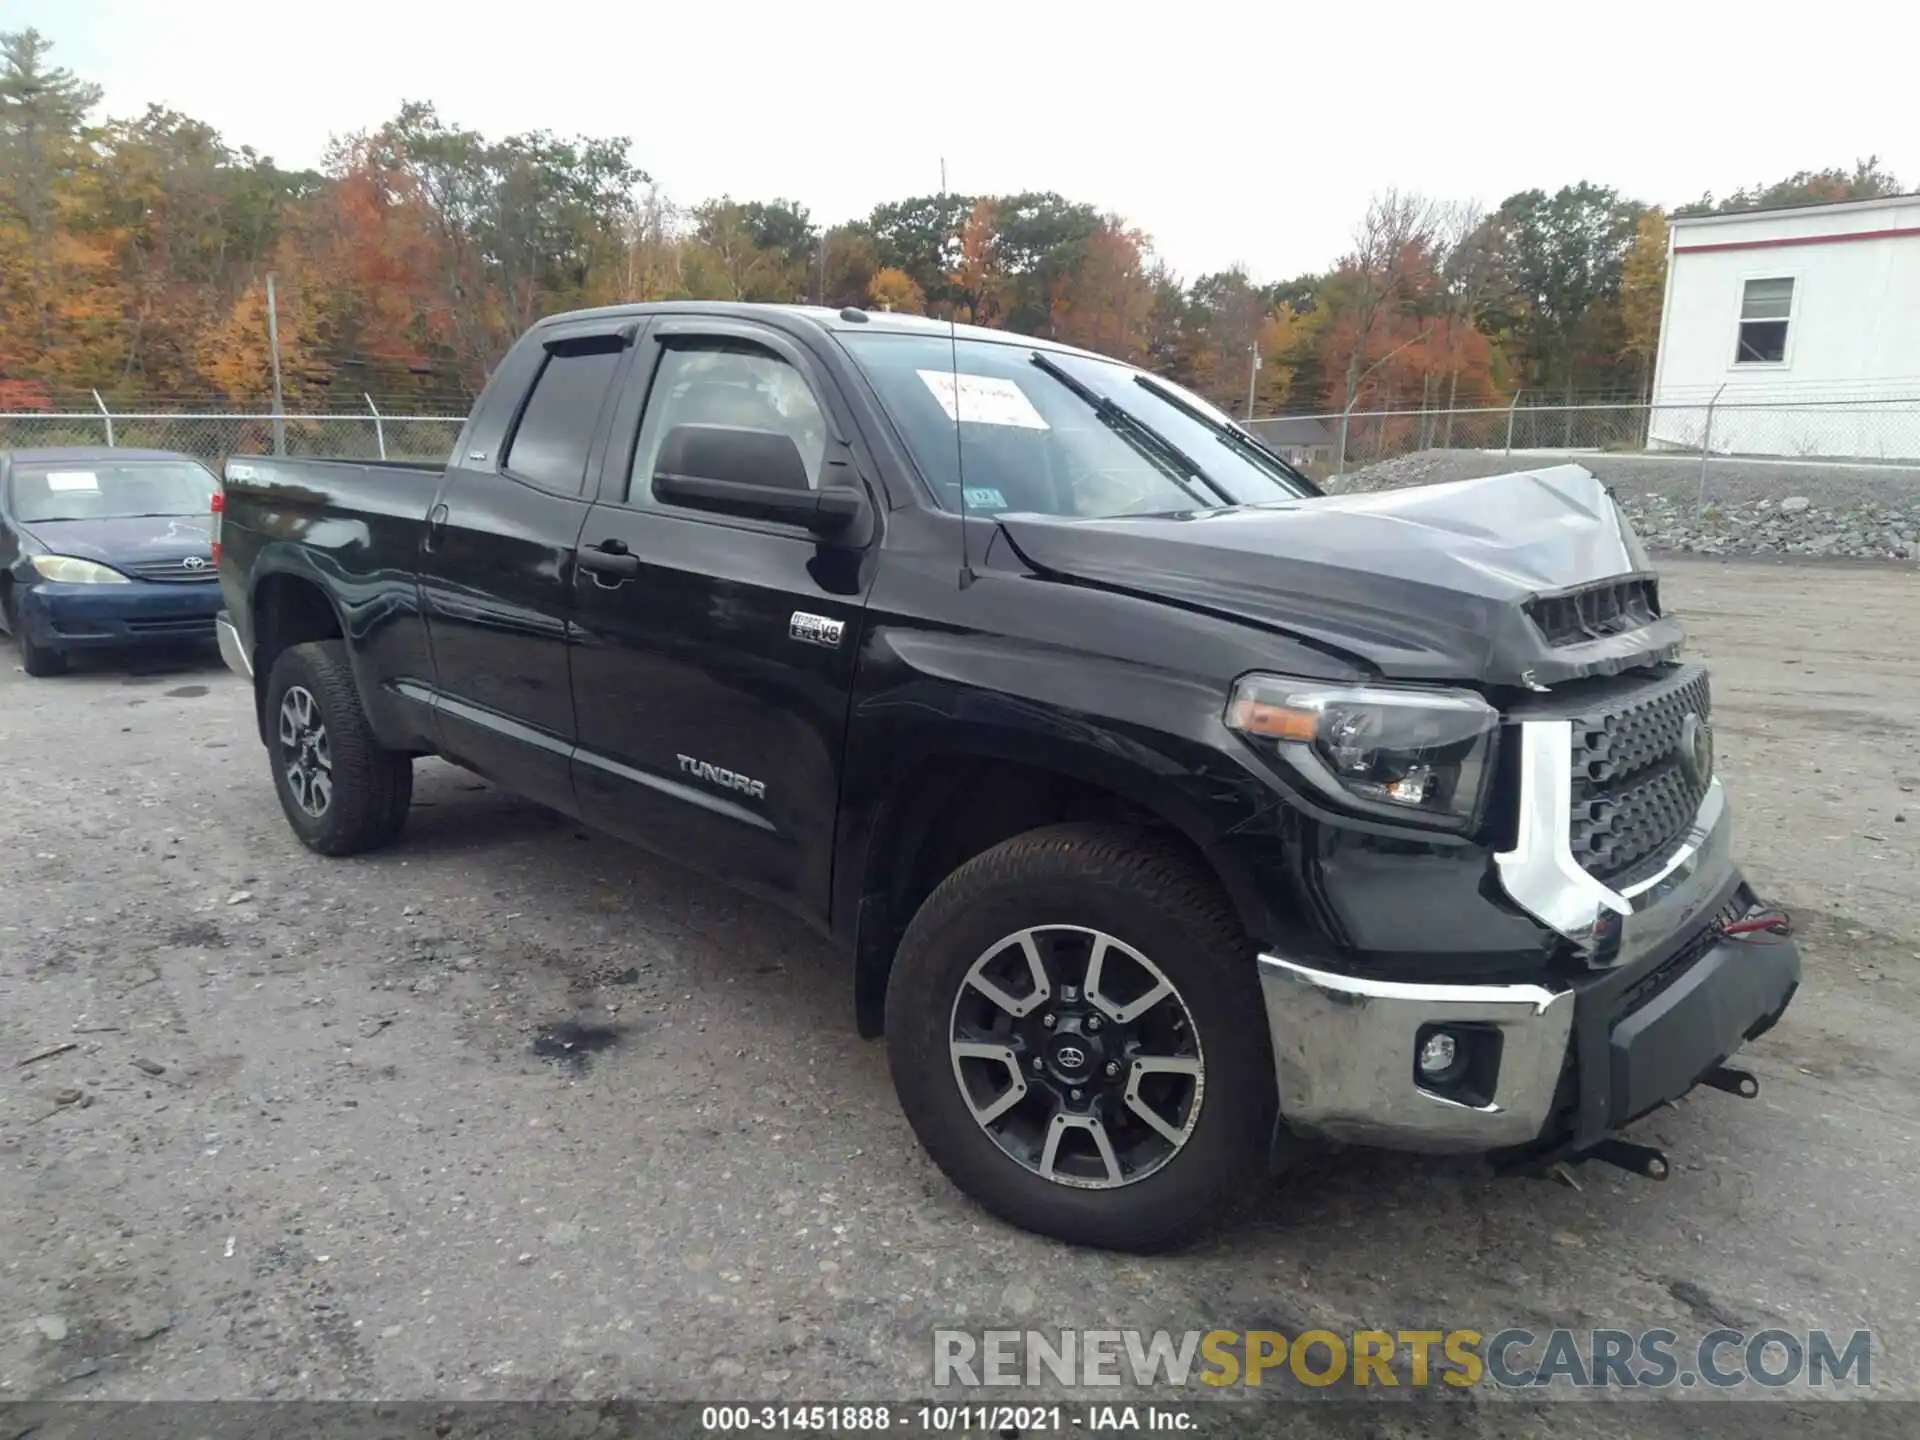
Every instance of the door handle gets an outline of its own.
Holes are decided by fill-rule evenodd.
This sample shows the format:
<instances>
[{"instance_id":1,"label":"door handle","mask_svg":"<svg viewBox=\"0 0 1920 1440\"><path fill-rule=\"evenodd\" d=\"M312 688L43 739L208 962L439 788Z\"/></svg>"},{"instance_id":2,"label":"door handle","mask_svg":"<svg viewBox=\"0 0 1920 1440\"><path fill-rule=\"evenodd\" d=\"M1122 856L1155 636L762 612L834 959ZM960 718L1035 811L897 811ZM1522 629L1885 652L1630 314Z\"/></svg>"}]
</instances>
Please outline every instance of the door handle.
<instances>
[{"instance_id":1,"label":"door handle","mask_svg":"<svg viewBox=\"0 0 1920 1440\"><path fill-rule=\"evenodd\" d=\"M430 552L436 549L439 541L443 537L449 512L446 504L436 504L431 508L426 517L424 548Z\"/></svg>"},{"instance_id":2,"label":"door handle","mask_svg":"<svg viewBox=\"0 0 1920 1440\"><path fill-rule=\"evenodd\" d=\"M624 544L617 550L610 549L607 545L582 547L577 556L578 564L582 569L600 574L629 578L636 576L640 568L640 558L627 552ZM621 544L616 541L608 544Z\"/></svg>"}]
</instances>

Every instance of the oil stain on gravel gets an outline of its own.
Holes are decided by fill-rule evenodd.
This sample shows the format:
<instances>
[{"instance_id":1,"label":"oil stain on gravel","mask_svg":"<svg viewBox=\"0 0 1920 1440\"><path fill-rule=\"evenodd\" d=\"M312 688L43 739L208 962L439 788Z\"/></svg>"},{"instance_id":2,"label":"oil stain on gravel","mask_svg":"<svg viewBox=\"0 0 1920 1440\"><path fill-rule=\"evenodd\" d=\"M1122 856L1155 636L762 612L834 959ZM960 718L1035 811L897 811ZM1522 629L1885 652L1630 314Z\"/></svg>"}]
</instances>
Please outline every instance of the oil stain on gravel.
<instances>
[{"instance_id":1,"label":"oil stain on gravel","mask_svg":"<svg viewBox=\"0 0 1920 1440\"><path fill-rule=\"evenodd\" d=\"M584 1024L574 1019L538 1029L532 1044L534 1054L551 1061L577 1075L585 1074L590 1068L594 1054L616 1045L626 1032L618 1026Z\"/></svg>"},{"instance_id":2,"label":"oil stain on gravel","mask_svg":"<svg viewBox=\"0 0 1920 1440\"><path fill-rule=\"evenodd\" d=\"M176 687L165 692L167 698L194 698L204 696L208 693L208 687L200 684L189 684Z\"/></svg>"}]
</instances>

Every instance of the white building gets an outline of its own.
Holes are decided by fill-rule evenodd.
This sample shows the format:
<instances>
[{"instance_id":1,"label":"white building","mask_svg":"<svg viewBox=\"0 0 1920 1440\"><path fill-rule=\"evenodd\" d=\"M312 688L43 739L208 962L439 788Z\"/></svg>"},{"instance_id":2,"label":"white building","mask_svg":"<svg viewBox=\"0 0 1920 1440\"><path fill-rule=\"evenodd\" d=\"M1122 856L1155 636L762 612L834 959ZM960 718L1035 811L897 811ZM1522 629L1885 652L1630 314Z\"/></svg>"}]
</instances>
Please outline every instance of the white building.
<instances>
[{"instance_id":1,"label":"white building","mask_svg":"<svg viewBox=\"0 0 1920 1440\"><path fill-rule=\"evenodd\" d=\"M1704 436L1714 452L1771 456L1883 459L1920 459L1920 194L1864 201L1677 219L1671 225L1664 311L1655 369L1650 445L1698 449Z\"/></svg>"}]
</instances>

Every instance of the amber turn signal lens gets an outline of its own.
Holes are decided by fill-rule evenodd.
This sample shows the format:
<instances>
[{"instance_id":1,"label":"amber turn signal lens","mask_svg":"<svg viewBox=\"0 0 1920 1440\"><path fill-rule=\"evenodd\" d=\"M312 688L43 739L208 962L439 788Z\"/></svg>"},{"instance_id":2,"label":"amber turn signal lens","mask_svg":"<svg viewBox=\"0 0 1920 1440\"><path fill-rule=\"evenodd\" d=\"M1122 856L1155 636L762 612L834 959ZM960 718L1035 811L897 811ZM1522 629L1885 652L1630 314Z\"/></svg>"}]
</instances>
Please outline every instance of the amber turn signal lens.
<instances>
[{"instance_id":1,"label":"amber turn signal lens","mask_svg":"<svg viewBox=\"0 0 1920 1440\"><path fill-rule=\"evenodd\" d=\"M1311 742L1316 738L1320 717L1319 712L1278 705L1248 697L1241 697L1235 701L1229 720L1231 726L1243 733L1281 740Z\"/></svg>"}]
</instances>

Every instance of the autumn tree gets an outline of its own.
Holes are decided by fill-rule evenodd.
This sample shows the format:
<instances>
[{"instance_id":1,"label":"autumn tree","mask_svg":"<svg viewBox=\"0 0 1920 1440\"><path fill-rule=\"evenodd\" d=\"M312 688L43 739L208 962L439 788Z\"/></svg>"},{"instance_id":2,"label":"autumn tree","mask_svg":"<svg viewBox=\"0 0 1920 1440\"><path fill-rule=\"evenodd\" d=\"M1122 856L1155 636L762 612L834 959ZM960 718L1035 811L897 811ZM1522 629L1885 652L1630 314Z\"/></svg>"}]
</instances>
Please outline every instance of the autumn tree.
<instances>
[{"instance_id":1,"label":"autumn tree","mask_svg":"<svg viewBox=\"0 0 1920 1440\"><path fill-rule=\"evenodd\" d=\"M976 201L962 226L956 267L949 283L956 307L955 317L978 325L993 326L1002 316L1008 281L998 249L997 206L989 197Z\"/></svg>"},{"instance_id":2,"label":"autumn tree","mask_svg":"<svg viewBox=\"0 0 1920 1440\"><path fill-rule=\"evenodd\" d=\"M1338 392L1328 396L1344 412L1356 407L1364 385L1432 328L1416 303L1434 281L1436 241L1443 218L1440 207L1422 196L1390 190L1374 197L1353 234L1353 247L1323 287L1323 302L1335 306L1336 321L1325 329L1327 341L1338 348L1339 368L1328 367L1330 385L1337 373Z\"/></svg>"},{"instance_id":3,"label":"autumn tree","mask_svg":"<svg viewBox=\"0 0 1920 1440\"><path fill-rule=\"evenodd\" d=\"M111 278L113 238L99 218L95 157L87 141L86 120L101 90L49 62L50 44L33 28L0 35L0 321L8 338L4 348L16 348L48 376L73 380L85 367L86 353L112 341L100 328L112 315L88 303Z\"/></svg>"},{"instance_id":4,"label":"autumn tree","mask_svg":"<svg viewBox=\"0 0 1920 1440\"><path fill-rule=\"evenodd\" d=\"M1658 347L1664 307L1669 227L1660 210L1648 210L1637 222L1633 243L1621 267L1620 298L1624 336L1622 353L1636 369L1642 399L1650 399L1653 363Z\"/></svg>"},{"instance_id":5,"label":"autumn tree","mask_svg":"<svg viewBox=\"0 0 1920 1440\"><path fill-rule=\"evenodd\" d=\"M1145 359L1154 298L1147 236L1110 214L1081 242L1070 266L1063 268L1054 282L1048 332L1061 340L1132 363Z\"/></svg>"},{"instance_id":6,"label":"autumn tree","mask_svg":"<svg viewBox=\"0 0 1920 1440\"><path fill-rule=\"evenodd\" d=\"M880 266L878 250L872 235L863 225L837 226L825 233L822 243L823 251L820 264L823 275L821 302L832 307L864 306L868 301L871 284Z\"/></svg>"},{"instance_id":7,"label":"autumn tree","mask_svg":"<svg viewBox=\"0 0 1920 1440\"><path fill-rule=\"evenodd\" d=\"M885 311L917 315L926 313L926 297L912 277L899 268L885 267L876 272L870 282L868 302L873 308Z\"/></svg>"}]
</instances>

